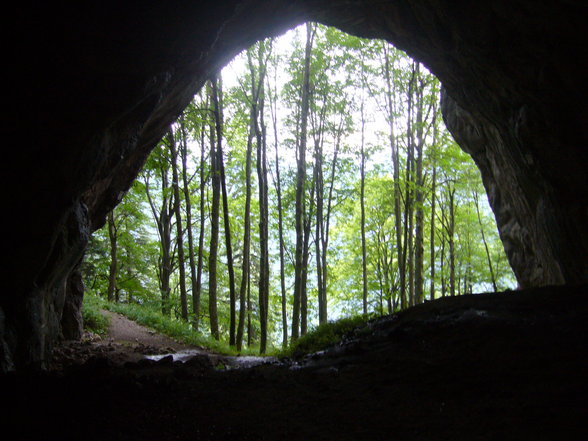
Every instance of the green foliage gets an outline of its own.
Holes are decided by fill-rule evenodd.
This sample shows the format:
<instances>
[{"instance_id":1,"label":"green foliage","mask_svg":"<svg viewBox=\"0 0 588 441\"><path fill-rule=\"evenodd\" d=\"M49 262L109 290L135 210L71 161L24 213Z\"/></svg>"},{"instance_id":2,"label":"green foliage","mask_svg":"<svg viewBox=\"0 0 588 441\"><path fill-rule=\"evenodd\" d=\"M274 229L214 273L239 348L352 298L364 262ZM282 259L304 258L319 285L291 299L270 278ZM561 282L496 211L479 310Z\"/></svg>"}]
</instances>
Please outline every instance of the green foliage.
<instances>
[{"instance_id":1,"label":"green foliage","mask_svg":"<svg viewBox=\"0 0 588 441\"><path fill-rule=\"evenodd\" d=\"M150 233L151 225L145 203L145 190L143 182L137 180L113 212L113 217L116 229L119 262L116 282L117 290L116 296L121 300L130 300L133 296L140 297L147 297L157 289L155 271L157 255L157 242L153 240ZM110 258L110 247L108 226L106 225L94 233L90 241L82 267L85 278L86 291L97 296L105 296L108 289Z\"/></svg>"},{"instance_id":2,"label":"green foliage","mask_svg":"<svg viewBox=\"0 0 588 441\"><path fill-rule=\"evenodd\" d=\"M82 312L83 322L85 330L101 335L107 334L110 322L108 318L101 313L101 309L104 309L105 302L99 297L87 293L84 297Z\"/></svg>"},{"instance_id":3,"label":"green foliage","mask_svg":"<svg viewBox=\"0 0 588 441\"><path fill-rule=\"evenodd\" d=\"M399 310L401 274L398 252L416 232L407 219L418 210L422 213L423 291L437 298L449 294L449 249L451 241L456 293L490 291L493 271L497 289L511 288L515 283L475 163L457 145L443 124L438 104L440 83L424 68L384 41L361 39L315 23L311 57L305 200L311 234L307 284L309 325L317 324L318 281L315 248L318 195L324 200L323 212L330 210L328 243L326 247L326 291L329 317L354 316L362 309L362 265L359 152L362 144L367 154L365 187L368 311L380 314ZM138 321L175 338L230 354L233 350L201 334L209 327L207 262L210 243L210 147L215 136L210 99L204 91L194 97L179 123L171 125L176 141L187 145L187 193L181 195L183 231L192 231L197 255L201 201L203 205L203 267L200 297L199 334L179 320L178 247L190 254L185 233L183 245L177 241L175 219L168 214L172 206L171 157L164 139L152 153L138 179L113 212L118 248L115 300L129 305L111 305ZM274 343L281 340L281 286L279 277L277 171L279 166L285 251L286 316L292 325L295 241L296 149L300 144L300 110L306 31L301 27L276 40L260 42L236 58L222 74L223 143L236 281L241 281L246 190L245 181L245 158L251 131L252 76L259 75L259 66L252 73L246 61L268 53L263 130L267 131L269 176L270 268L269 331ZM104 297L108 291L112 241L107 226L93 234L83 267L87 292ZM259 267L259 227L258 176L252 172L251 234L250 333L253 345L260 336L258 297ZM221 341L228 337L230 311L225 240L218 241L218 315ZM325 325L297 343L299 353L317 350L338 339L349 318L338 324ZM422 141L422 181L415 180L414 146ZM395 195L399 197L401 238L396 235ZM192 225L186 225L187 200L191 203ZM167 231L157 230L163 213ZM163 303L170 317L160 315ZM407 200L414 204L408 217ZM393 168L393 158L397 159L399 172ZM417 204L414 194L422 195Z\"/></svg>"},{"instance_id":4,"label":"green foliage","mask_svg":"<svg viewBox=\"0 0 588 441\"><path fill-rule=\"evenodd\" d=\"M361 333L361 329L366 329L367 324L371 316L358 315L353 317L344 318L322 324L313 329L305 335L301 337L294 343L286 349L279 353L279 357L288 357L298 359L305 355L323 350L340 342L345 338L352 336L355 333Z\"/></svg>"}]
</instances>

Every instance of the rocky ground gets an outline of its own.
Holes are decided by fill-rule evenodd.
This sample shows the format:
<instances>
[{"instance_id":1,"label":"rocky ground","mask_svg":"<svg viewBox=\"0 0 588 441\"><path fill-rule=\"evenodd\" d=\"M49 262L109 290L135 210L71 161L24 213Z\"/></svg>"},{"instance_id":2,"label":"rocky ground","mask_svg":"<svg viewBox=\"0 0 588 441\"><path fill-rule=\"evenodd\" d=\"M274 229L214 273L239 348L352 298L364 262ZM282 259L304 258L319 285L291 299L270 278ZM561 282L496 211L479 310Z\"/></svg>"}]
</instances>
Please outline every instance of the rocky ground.
<instances>
[{"instance_id":1,"label":"rocky ground","mask_svg":"<svg viewBox=\"0 0 588 441\"><path fill-rule=\"evenodd\" d=\"M7 439L80 440L517 440L588 440L588 288L571 288L548 288L500 294L467 296L428 303L371 324L370 328L329 350L297 361L274 362L251 368L227 369L206 354L199 354L184 364L166 357L157 362L111 356L126 345L114 339L92 344L71 345L70 362L61 361L61 369L49 372L23 372L0 377L0 390L9 409L0 414L0 426ZM142 342L128 340L127 354L139 354ZM73 353L86 347L84 357Z\"/></svg>"}]
</instances>

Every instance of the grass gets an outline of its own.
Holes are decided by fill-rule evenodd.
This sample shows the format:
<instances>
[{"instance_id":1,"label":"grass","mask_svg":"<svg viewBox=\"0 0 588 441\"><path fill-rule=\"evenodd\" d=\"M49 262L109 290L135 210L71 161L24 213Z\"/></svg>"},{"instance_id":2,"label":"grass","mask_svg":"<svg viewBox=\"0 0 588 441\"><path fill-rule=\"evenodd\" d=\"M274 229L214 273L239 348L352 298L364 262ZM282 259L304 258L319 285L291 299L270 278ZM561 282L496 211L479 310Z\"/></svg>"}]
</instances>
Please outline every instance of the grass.
<instances>
[{"instance_id":1,"label":"grass","mask_svg":"<svg viewBox=\"0 0 588 441\"><path fill-rule=\"evenodd\" d=\"M366 325L371 318L371 316L358 315L353 317L343 318L336 321L331 321L318 326L300 338L293 344L280 352L279 357L300 358L305 355L327 349L329 347L338 343L353 333L361 332L361 329L367 329Z\"/></svg>"},{"instance_id":2,"label":"grass","mask_svg":"<svg viewBox=\"0 0 588 441\"><path fill-rule=\"evenodd\" d=\"M240 352L226 343L218 341L211 337L198 332L194 331L190 324L182 321L173 319L165 316L158 310L145 306L134 304L110 303L105 303L105 308L124 315L135 322L153 329L161 334L165 335L185 344L206 348L214 352L226 355L259 355L259 351L254 348L245 348Z\"/></svg>"},{"instance_id":3,"label":"grass","mask_svg":"<svg viewBox=\"0 0 588 441\"><path fill-rule=\"evenodd\" d=\"M86 330L100 335L104 335L108 333L109 323L110 325L109 319L100 312L104 307L105 302L101 298L91 295L85 295L82 309L82 313L84 328Z\"/></svg>"},{"instance_id":4,"label":"grass","mask_svg":"<svg viewBox=\"0 0 588 441\"><path fill-rule=\"evenodd\" d=\"M159 333L170 337L182 343L205 348L217 353L227 355L259 355L259 349L255 347L245 348L240 352L226 343L218 341L210 336L194 331L190 324L179 320L164 316L159 310L149 306L134 304L112 303L105 301L99 297L87 294L84 299L83 312L85 329L102 335L108 332L109 320L99 312L102 308L122 314L132 320L144 326L151 328ZM275 355L281 358L285 357L297 359L305 355L323 350L341 341L354 333L362 332L371 316L358 315L354 317L340 319L320 325L309 332L287 348L280 351L270 348L267 355Z\"/></svg>"}]
</instances>

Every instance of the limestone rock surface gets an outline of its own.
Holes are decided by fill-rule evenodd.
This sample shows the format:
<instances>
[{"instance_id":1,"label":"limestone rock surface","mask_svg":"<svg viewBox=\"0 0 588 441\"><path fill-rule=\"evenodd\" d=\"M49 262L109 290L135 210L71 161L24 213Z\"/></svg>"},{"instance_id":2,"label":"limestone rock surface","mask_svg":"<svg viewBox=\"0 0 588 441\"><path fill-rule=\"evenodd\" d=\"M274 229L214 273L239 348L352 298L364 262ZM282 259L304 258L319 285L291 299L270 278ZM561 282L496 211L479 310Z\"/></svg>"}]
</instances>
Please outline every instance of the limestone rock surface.
<instances>
[{"instance_id":1,"label":"limestone rock surface","mask_svg":"<svg viewBox=\"0 0 588 441\"><path fill-rule=\"evenodd\" d=\"M5 129L2 183L6 193L4 217L9 261L5 268L6 281L0 302L0 371L31 364L45 365L53 343L62 333L61 326L75 310L65 310L68 280L79 263L90 233L103 225L107 213L120 201L159 138L212 73L257 39L277 34L308 19L318 21L361 36L386 38L422 62L439 77L445 88L444 115L451 132L479 164L510 260L521 286L580 283L588 281L588 209L587 154L588 86L587 8L584 1L493 0L484 2L457 0L348 1L344 0L221 0L214 2L155 2L151 4L107 1L58 6L52 3L16 3L5 11L4 39L7 43L5 87L12 93L3 101L8 114L3 120Z\"/></svg>"}]
</instances>

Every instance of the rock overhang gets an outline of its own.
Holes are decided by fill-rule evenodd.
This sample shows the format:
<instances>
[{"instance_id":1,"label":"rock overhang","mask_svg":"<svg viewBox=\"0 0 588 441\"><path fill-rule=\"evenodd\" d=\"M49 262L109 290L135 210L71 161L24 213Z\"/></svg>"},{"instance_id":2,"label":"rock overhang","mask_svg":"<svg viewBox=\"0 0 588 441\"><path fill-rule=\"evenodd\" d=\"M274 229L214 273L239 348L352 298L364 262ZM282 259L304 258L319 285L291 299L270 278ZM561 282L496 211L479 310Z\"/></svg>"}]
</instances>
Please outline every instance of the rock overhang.
<instances>
[{"instance_id":1,"label":"rock overhang","mask_svg":"<svg viewBox=\"0 0 588 441\"><path fill-rule=\"evenodd\" d=\"M131 184L151 149L205 80L235 54L260 38L279 33L306 20L315 20L363 37L385 38L427 65L443 82L446 92L443 106L446 123L462 147L472 155L480 168L511 264L522 287L585 282L588 277L588 209L588 184L586 177L588 133L583 122L588 112L588 86L583 79L588 66L588 51L583 45L587 12L581 2L496 1L480 3L430 0L397 2L301 0L295 1L221 1L205 6L196 1L135 6L113 2L74 6L65 11L50 5L16 8L12 16L10 59L14 60L10 83L17 96L6 103L10 111L7 143L16 146L5 153L5 188L10 188L7 249L14 250L6 271L10 278L0 303L3 319L0 336L3 357L21 364L43 361L60 332L63 298L68 297L67 282L80 261L89 231L98 228Z\"/></svg>"}]
</instances>

